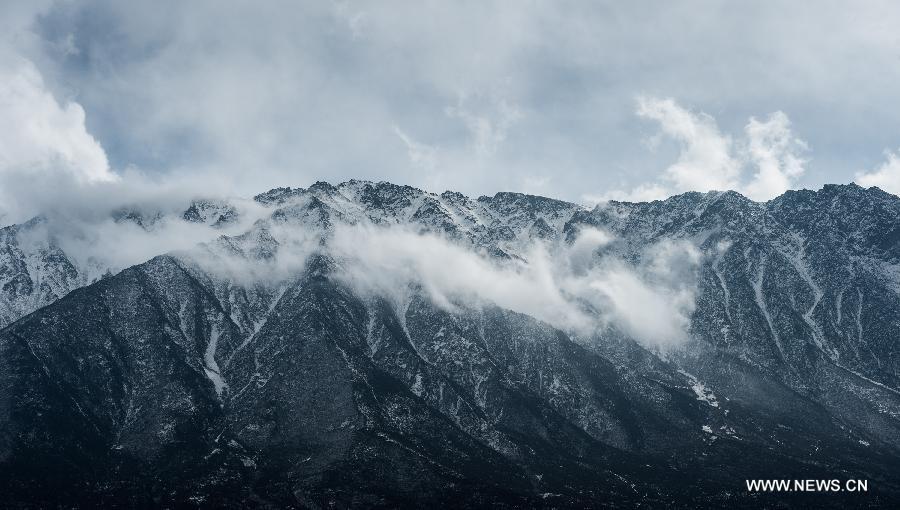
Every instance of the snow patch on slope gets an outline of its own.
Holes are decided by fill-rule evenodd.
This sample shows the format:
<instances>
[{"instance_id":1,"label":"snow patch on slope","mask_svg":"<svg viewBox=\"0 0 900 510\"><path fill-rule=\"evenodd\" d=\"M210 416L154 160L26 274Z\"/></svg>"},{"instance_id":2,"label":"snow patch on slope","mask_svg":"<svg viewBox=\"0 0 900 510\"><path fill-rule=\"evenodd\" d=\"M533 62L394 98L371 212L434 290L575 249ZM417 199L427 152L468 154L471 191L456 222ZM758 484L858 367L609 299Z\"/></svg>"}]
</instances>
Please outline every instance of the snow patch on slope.
<instances>
[{"instance_id":1,"label":"snow patch on slope","mask_svg":"<svg viewBox=\"0 0 900 510\"><path fill-rule=\"evenodd\" d=\"M215 358L217 348L220 335L218 327L214 324L211 327L209 339L204 355L204 359L205 365L204 369L207 376L213 383L217 394L221 396L223 392L228 386L224 378L221 373L219 366Z\"/></svg>"}]
</instances>

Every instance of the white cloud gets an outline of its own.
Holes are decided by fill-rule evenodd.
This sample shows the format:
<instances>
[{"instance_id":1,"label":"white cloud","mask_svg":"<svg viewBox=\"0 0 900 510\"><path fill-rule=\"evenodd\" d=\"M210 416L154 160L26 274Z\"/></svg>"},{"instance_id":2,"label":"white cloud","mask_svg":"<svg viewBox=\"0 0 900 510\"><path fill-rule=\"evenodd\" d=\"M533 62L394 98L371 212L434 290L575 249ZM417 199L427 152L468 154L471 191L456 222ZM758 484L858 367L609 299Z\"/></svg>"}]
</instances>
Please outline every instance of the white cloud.
<instances>
[{"instance_id":1,"label":"white cloud","mask_svg":"<svg viewBox=\"0 0 900 510\"><path fill-rule=\"evenodd\" d=\"M876 186L888 192L896 195L900 195L900 149L896 152L887 151L886 156L887 160L874 170L867 172L857 172L855 177L856 183L864 187L869 187Z\"/></svg>"},{"instance_id":2,"label":"white cloud","mask_svg":"<svg viewBox=\"0 0 900 510\"><path fill-rule=\"evenodd\" d=\"M152 191L136 189L136 179L129 184L116 183L106 186L102 185L93 191L98 203L91 209L78 209L70 206L45 214L47 220L35 235L54 240L73 261L80 271L93 272L110 270L114 273L158 255L175 251L192 250L200 243L212 241L223 235L237 235L246 231L268 211L252 200L231 198L227 201L236 208L238 214L235 222L222 228L214 228L206 224L184 221L181 216L190 203L190 196L185 194L170 194L168 199L153 200L152 195L166 193L161 187ZM116 203L123 205L130 198L135 200L125 207L151 218L159 214L159 219L145 229L131 221L115 221L110 210ZM115 201L103 198L103 195L121 193L123 197Z\"/></svg>"},{"instance_id":3,"label":"white cloud","mask_svg":"<svg viewBox=\"0 0 900 510\"><path fill-rule=\"evenodd\" d=\"M681 190L731 189L737 185L737 180L740 170L740 165L732 156L732 142L730 138L721 134L713 118L703 113L693 113L680 106L672 98L664 99L648 97L638 97L637 116L658 122L662 131L680 144L681 150L678 161L666 169L664 179L670 183L672 189Z\"/></svg>"},{"instance_id":4,"label":"white cloud","mask_svg":"<svg viewBox=\"0 0 900 510\"><path fill-rule=\"evenodd\" d=\"M79 104L74 102L59 103L45 87L41 75L31 62L20 57L12 57L0 60L0 116L4 126L0 132L0 172L66 172L85 183L114 180L116 176L110 169L105 152L97 141L87 130L85 124L85 112Z\"/></svg>"},{"instance_id":5,"label":"white cloud","mask_svg":"<svg viewBox=\"0 0 900 510\"><path fill-rule=\"evenodd\" d=\"M61 190L70 196L64 200L82 199L78 193L83 187L116 181L118 177L110 168L105 151L98 141L87 131L84 110L78 103L71 101L60 103L46 87L40 73L31 61L0 48L0 156L0 220L5 224L12 221L21 221L42 211L35 207L41 200L39 195L52 195Z\"/></svg>"},{"instance_id":6,"label":"white cloud","mask_svg":"<svg viewBox=\"0 0 900 510\"><path fill-rule=\"evenodd\" d=\"M540 319L560 329L585 335L612 326L630 335L649 348L664 350L685 342L694 302L699 255L695 247L681 243L666 243L649 247L639 265L630 264L599 249L613 241L608 234L592 229L583 230L572 244L550 245L536 244L524 254L527 262L498 262L437 236L420 234L403 229L357 226L337 229L330 246L342 265L340 276L360 293L385 296L402 312L411 286L419 284L436 305L453 310L457 303L473 304L487 302Z\"/></svg>"},{"instance_id":7,"label":"white cloud","mask_svg":"<svg viewBox=\"0 0 900 510\"><path fill-rule=\"evenodd\" d=\"M687 337L687 329L694 306L693 293L687 292L681 293L657 288L650 285L624 266L604 272L589 282L589 286L602 294L609 302L611 315L624 331L637 339L646 346L665 347L685 341Z\"/></svg>"},{"instance_id":8,"label":"white cloud","mask_svg":"<svg viewBox=\"0 0 900 510\"><path fill-rule=\"evenodd\" d=\"M339 228L331 245L337 256L345 262L344 276L362 292L385 295L397 303L403 300L410 285L420 283L435 303L441 307L454 309L453 302L461 298L489 300L501 306L542 319L553 324L582 328L587 326L586 318L570 305L559 288L554 282L547 257L540 252L534 253L528 266L502 268L471 251L433 235L422 235L403 229L362 228ZM527 271L527 276L519 271Z\"/></svg>"},{"instance_id":9,"label":"white cloud","mask_svg":"<svg viewBox=\"0 0 900 510\"><path fill-rule=\"evenodd\" d=\"M295 225L274 224L266 222L255 223L256 217L251 209L251 215L227 232L219 232L232 237L212 239L208 232L204 236L207 242L202 245L189 247L179 254L184 259L197 264L209 273L244 286L250 287L260 283L270 287L279 287L300 273L311 255L322 249L322 232L313 229L299 228ZM259 253L272 251L272 256L259 256ZM250 223L254 224L250 230L241 232Z\"/></svg>"},{"instance_id":10,"label":"white cloud","mask_svg":"<svg viewBox=\"0 0 900 510\"><path fill-rule=\"evenodd\" d=\"M761 122L752 117L745 128L748 145L747 149L750 162L756 166L757 170L751 181L739 189L750 198L756 200L766 200L779 195L790 188L803 173L805 161L800 154L808 149L805 142L795 137L791 132L789 119L783 112L778 111L771 114L767 120Z\"/></svg>"},{"instance_id":11,"label":"white cloud","mask_svg":"<svg viewBox=\"0 0 900 510\"><path fill-rule=\"evenodd\" d=\"M638 100L637 115L657 122L663 134L677 142L680 150L677 162L670 166L652 182L640 184L631 190L615 190L599 195L583 195L588 201L622 200L639 202L660 199L686 191L736 190L755 200L764 201L775 197L792 187L804 172L805 161L800 155L808 149L806 143L793 135L787 115L780 111L774 112L764 122L751 117L744 129L744 138L735 143L731 137L721 133L714 118L702 112L696 113L689 111L670 98L664 99L640 96ZM750 170L755 172L752 177L745 176ZM652 146L657 144L655 137Z\"/></svg>"}]
</instances>

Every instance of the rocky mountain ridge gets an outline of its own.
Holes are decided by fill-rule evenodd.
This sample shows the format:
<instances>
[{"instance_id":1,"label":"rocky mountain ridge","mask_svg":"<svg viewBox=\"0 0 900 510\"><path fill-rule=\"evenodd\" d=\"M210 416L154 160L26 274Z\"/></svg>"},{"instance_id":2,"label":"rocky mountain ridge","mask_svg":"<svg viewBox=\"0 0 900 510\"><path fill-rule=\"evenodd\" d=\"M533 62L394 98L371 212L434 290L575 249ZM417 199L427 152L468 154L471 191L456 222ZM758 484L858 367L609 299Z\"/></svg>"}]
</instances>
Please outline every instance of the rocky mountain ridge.
<instances>
[{"instance_id":1,"label":"rocky mountain ridge","mask_svg":"<svg viewBox=\"0 0 900 510\"><path fill-rule=\"evenodd\" d=\"M68 254L50 242L34 247L21 243L22 225L3 229L3 300L8 326L0 332L0 482L12 501L24 501L40 487L62 501L211 506L411 506L453 500L461 505L590 506L596 505L705 506L809 503L798 496L745 493L744 478L867 478L877 487L866 501L883 504L900 500L900 356L897 351L900 301L900 198L854 185L793 192L766 203L755 203L733 192L690 193L651 203L610 202L592 209L547 198L508 193L473 200L458 193L434 194L394 184L351 181L336 186L320 182L306 189L278 188L254 197L267 211L243 233L219 236L195 252L164 254L89 285ZM688 342L671 351L649 348L615 326L580 335L490 303L436 304L424 287L412 285L402 301L358 290L341 278L343 261L323 250L312 250L296 266L282 263L303 246L326 245L338 226L364 223L436 234L497 263L527 264L534 242L572 243L587 228L609 233L610 241L595 249L638 264L651 244L666 241L690 242L700 254ZM181 219L219 228L239 213L226 202L188 206ZM212 271L203 257L282 269L279 278L244 279L238 271ZM119 217L151 229L159 218L126 214ZM846 496L815 499L818 504L846 504Z\"/></svg>"}]
</instances>

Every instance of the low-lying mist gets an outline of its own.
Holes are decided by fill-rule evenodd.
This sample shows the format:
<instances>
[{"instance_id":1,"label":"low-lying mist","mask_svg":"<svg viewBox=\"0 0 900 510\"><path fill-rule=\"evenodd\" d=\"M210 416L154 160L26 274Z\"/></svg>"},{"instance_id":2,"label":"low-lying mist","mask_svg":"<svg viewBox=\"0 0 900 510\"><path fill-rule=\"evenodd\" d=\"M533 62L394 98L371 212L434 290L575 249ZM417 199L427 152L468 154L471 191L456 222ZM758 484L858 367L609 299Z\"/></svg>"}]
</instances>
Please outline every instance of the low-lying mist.
<instances>
[{"instance_id":1,"label":"low-lying mist","mask_svg":"<svg viewBox=\"0 0 900 510\"><path fill-rule=\"evenodd\" d=\"M615 250L614 241L607 233L593 229L583 229L573 242L534 242L521 252L522 258L499 260L436 235L417 233L405 228L382 228L371 226L338 227L329 245L330 253L342 263L339 278L361 293L378 295L387 298L402 311L411 286L420 286L437 306L453 311L458 303L470 304L487 302L540 319L560 329L580 335L588 335L601 329L613 327L631 336L649 348L664 350L684 342L694 306L700 252L688 242L665 241L648 247L640 254L638 263L629 263Z\"/></svg>"},{"instance_id":2,"label":"low-lying mist","mask_svg":"<svg viewBox=\"0 0 900 510\"><path fill-rule=\"evenodd\" d=\"M213 241L223 235L236 235L245 231L257 220L266 214L265 209L251 200L230 199L228 203L236 209L235 221L218 228L206 223L185 221L182 216L192 199L185 196L176 201L171 200L152 205L146 202L110 202L79 210L71 208L59 209L51 208L17 229L17 237L20 248L29 253L38 253L52 246L60 248L80 272L92 280L107 272L113 273L165 253L192 249L200 243ZM132 218L121 218L122 211L152 220L152 224L142 224Z\"/></svg>"}]
</instances>

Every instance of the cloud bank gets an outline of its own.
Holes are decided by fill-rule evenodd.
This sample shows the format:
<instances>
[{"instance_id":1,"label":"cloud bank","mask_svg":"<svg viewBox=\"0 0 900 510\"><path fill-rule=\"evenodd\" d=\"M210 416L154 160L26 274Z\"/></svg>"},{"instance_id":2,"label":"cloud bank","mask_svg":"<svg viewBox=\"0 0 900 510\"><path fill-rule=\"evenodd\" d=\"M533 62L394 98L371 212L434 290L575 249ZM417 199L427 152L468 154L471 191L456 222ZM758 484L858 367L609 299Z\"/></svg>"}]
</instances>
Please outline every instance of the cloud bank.
<instances>
[{"instance_id":1,"label":"cloud bank","mask_svg":"<svg viewBox=\"0 0 900 510\"><path fill-rule=\"evenodd\" d=\"M615 189L646 199L691 187L721 187L735 180L747 193L763 198L789 185L815 187L827 182L847 182L853 169L873 167L872 156L898 144L900 112L883 106L898 103L900 5L882 0L861 5L838 2L816 7L760 1L730 9L713 2L662 3L651 9L627 2L302 2L275 0L261 4L196 1L5 1L0 9L0 45L34 64L68 123L77 118L76 102L85 112L86 131L101 145L115 173L134 166L149 174L190 175L230 185L229 194L248 196L272 187L352 179L387 180L433 190L453 189L474 196L502 191L534 191L575 202L587 189L599 194ZM801 175L784 154L804 156L793 141L781 147L772 137L787 118L759 116L780 110L790 116L791 128L816 150L815 159ZM660 151L647 151L640 142L650 120L660 124ZM770 133L745 130L752 114ZM757 134L770 157L749 148ZM634 93L647 95L635 117ZM83 137L60 158L90 144ZM689 109L651 99L673 97Z\"/></svg>"}]
</instances>

